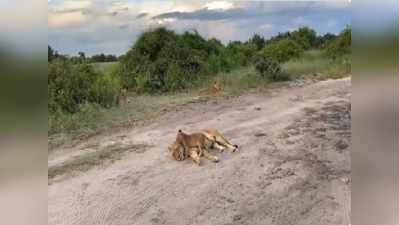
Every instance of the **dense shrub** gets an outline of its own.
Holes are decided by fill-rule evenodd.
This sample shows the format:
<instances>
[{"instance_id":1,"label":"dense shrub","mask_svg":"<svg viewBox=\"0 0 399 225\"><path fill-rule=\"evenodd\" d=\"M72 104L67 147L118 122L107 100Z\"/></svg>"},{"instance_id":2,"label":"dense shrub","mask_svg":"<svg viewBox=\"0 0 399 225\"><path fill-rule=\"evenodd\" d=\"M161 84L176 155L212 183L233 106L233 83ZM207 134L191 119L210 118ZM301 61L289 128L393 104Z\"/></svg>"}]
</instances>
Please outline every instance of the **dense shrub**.
<instances>
[{"instance_id":1,"label":"dense shrub","mask_svg":"<svg viewBox=\"0 0 399 225\"><path fill-rule=\"evenodd\" d=\"M268 44L262 51L263 56L271 60L273 60L279 62L277 63L282 63L287 61L293 58L296 58L300 56L304 51L302 47L294 41L289 39L282 39L282 40Z\"/></svg>"},{"instance_id":2,"label":"dense shrub","mask_svg":"<svg viewBox=\"0 0 399 225\"><path fill-rule=\"evenodd\" d=\"M328 57L335 59L344 55L350 54L351 52L351 29L352 28L348 27L346 29L341 32L339 36L328 44L325 50Z\"/></svg>"},{"instance_id":3,"label":"dense shrub","mask_svg":"<svg viewBox=\"0 0 399 225\"><path fill-rule=\"evenodd\" d=\"M109 54L108 55L101 53L102 54L97 54L92 56L89 60L91 61L89 62L114 62L118 61L118 59L115 55Z\"/></svg>"},{"instance_id":4,"label":"dense shrub","mask_svg":"<svg viewBox=\"0 0 399 225\"><path fill-rule=\"evenodd\" d=\"M301 27L296 30L291 32L289 32L279 33L279 34L273 37L266 41L266 46L284 40L291 40L295 42L297 44L304 50L308 50L312 48L316 48L320 46L320 41L321 41L320 37L317 36L316 31L308 27Z\"/></svg>"},{"instance_id":5,"label":"dense shrub","mask_svg":"<svg viewBox=\"0 0 399 225\"><path fill-rule=\"evenodd\" d=\"M202 47L206 41L200 41L197 43L199 35L188 35L180 36L171 31L164 28L159 28L152 31L146 32L142 34L130 50L126 54L121 61L121 73L124 84L128 86L133 87L138 91L153 92L167 91L167 89L176 85L170 85L172 77L177 77L176 73L172 75L172 71L178 71L179 75L190 76L186 78L179 78L180 85L184 85L180 81L188 79L196 79L201 69L202 59L207 52L201 51ZM173 65L173 69L168 68Z\"/></svg>"},{"instance_id":6,"label":"dense shrub","mask_svg":"<svg viewBox=\"0 0 399 225\"><path fill-rule=\"evenodd\" d=\"M305 50L308 50L312 48L316 47L317 41L317 36L316 32L312 29L308 27L302 27L297 30L292 32L291 35L291 40L295 41L298 44Z\"/></svg>"},{"instance_id":7,"label":"dense shrub","mask_svg":"<svg viewBox=\"0 0 399 225\"><path fill-rule=\"evenodd\" d=\"M265 39L259 35L258 34L254 34L254 36L248 40L248 44L253 45L255 46L256 50L257 51L261 49L265 46Z\"/></svg>"},{"instance_id":8,"label":"dense shrub","mask_svg":"<svg viewBox=\"0 0 399 225\"><path fill-rule=\"evenodd\" d=\"M121 74L123 83L139 92L151 92L149 93L172 91L185 88L199 80L206 78L209 75L213 75L219 72L225 72L243 65L248 65L250 58L254 51L246 45L240 42L232 42L226 47L221 44L217 39L206 40L196 32L186 32L180 35L170 30L162 27L143 33L129 51L125 54L121 60Z\"/></svg>"},{"instance_id":9,"label":"dense shrub","mask_svg":"<svg viewBox=\"0 0 399 225\"><path fill-rule=\"evenodd\" d=\"M48 65L48 91L49 101L48 106L50 112L62 111L63 112L74 113L78 111L81 104L88 103L95 103L105 107L110 107L114 102L116 94L118 90L118 81L114 80L110 77L106 77L101 74L96 72L91 65L83 63L83 64L72 65L68 60L53 60L54 61Z\"/></svg>"},{"instance_id":10,"label":"dense shrub","mask_svg":"<svg viewBox=\"0 0 399 225\"><path fill-rule=\"evenodd\" d=\"M254 62L255 68L258 73L263 77L267 78L272 81L278 81L285 80L287 79L281 71L281 67L279 63L276 61L270 58L265 57L265 56L260 54L255 57Z\"/></svg>"}]
</instances>

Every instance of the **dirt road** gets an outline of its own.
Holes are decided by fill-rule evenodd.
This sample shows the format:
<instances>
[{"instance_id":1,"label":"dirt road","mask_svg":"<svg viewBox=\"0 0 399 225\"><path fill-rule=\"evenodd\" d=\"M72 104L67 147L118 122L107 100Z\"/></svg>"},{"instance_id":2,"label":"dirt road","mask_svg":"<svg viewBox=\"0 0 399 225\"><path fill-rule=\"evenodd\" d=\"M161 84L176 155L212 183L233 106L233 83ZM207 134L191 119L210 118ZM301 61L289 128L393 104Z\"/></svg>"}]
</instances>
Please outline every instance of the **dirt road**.
<instances>
[{"instance_id":1,"label":"dirt road","mask_svg":"<svg viewBox=\"0 0 399 225\"><path fill-rule=\"evenodd\" d=\"M350 132L350 109L351 83L350 78L336 80L328 80L315 83L295 83L264 93L254 93L227 100L218 99L205 103L188 104L176 111L168 112L160 119L148 126L95 137L77 146L55 150L49 156L49 165L54 165L99 147L114 144L127 145L144 145L143 149L125 154L123 159L105 167L95 168L76 176L53 183L48 188L48 224L64 225L128 225L166 224L175 225L224 225L231 224L266 225L270 224L279 225L346 225L350 223ZM199 168L190 161L176 162L167 157L167 147L174 139L178 128L190 132L207 127L219 129L231 142L240 146L239 151L235 153L211 151L221 159L217 164L203 159L202 164Z\"/></svg>"}]
</instances>

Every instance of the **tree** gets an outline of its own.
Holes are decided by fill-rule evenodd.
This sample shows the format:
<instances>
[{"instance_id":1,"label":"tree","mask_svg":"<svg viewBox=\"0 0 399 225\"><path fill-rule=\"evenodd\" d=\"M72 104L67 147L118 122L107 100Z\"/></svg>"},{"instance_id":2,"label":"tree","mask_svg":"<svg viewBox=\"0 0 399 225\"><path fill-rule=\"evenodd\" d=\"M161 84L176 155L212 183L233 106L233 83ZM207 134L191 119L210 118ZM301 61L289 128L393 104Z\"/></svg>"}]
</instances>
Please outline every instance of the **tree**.
<instances>
[{"instance_id":1,"label":"tree","mask_svg":"<svg viewBox=\"0 0 399 225\"><path fill-rule=\"evenodd\" d=\"M334 59L343 55L352 53L351 52L351 27L348 26L342 31L336 39L330 42L329 43L326 48L326 52L327 56Z\"/></svg>"},{"instance_id":2,"label":"tree","mask_svg":"<svg viewBox=\"0 0 399 225\"><path fill-rule=\"evenodd\" d=\"M51 62L53 60L54 56L54 51L51 47L51 46L48 45L48 62Z\"/></svg>"},{"instance_id":3,"label":"tree","mask_svg":"<svg viewBox=\"0 0 399 225\"><path fill-rule=\"evenodd\" d=\"M48 44L48 62L50 62L57 58L67 59L66 58L66 56L62 55L61 55L55 50L50 46Z\"/></svg>"},{"instance_id":4,"label":"tree","mask_svg":"<svg viewBox=\"0 0 399 225\"><path fill-rule=\"evenodd\" d=\"M78 52L79 58L80 63L83 63L86 59L85 53L83 52Z\"/></svg>"},{"instance_id":5,"label":"tree","mask_svg":"<svg viewBox=\"0 0 399 225\"><path fill-rule=\"evenodd\" d=\"M292 32L290 36L291 39L293 40L297 43L301 45L301 46L304 50L308 50L311 48L316 47L317 40L317 36L316 32L312 29L308 27L301 27L297 30Z\"/></svg>"},{"instance_id":6,"label":"tree","mask_svg":"<svg viewBox=\"0 0 399 225\"><path fill-rule=\"evenodd\" d=\"M291 59L292 58L296 58L300 56L303 52L303 50L301 46L294 41L289 39L283 39L279 41L277 41L268 45L262 50L262 54L267 58L271 60L275 61L279 63L283 63Z\"/></svg>"},{"instance_id":7,"label":"tree","mask_svg":"<svg viewBox=\"0 0 399 225\"><path fill-rule=\"evenodd\" d=\"M262 49L265 45L265 39L259 35L258 34L254 34L254 36L247 42L250 44L254 44L252 45L256 46L256 50L258 50Z\"/></svg>"}]
</instances>

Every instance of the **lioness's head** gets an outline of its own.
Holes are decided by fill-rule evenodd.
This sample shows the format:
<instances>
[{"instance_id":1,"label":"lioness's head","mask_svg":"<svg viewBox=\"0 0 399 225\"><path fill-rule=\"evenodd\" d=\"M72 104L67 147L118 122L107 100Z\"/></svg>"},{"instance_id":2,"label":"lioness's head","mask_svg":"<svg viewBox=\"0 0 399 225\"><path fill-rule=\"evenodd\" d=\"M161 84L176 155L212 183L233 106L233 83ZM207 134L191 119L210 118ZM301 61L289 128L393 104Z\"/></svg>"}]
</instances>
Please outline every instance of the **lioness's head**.
<instances>
[{"instance_id":1,"label":"lioness's head","mask_svg":"<svg viewBox=\"0 0 399 225\"><path fill-rule=\"evenodd\" d=\"M174 142L172 145L168 146L168 150L171 157L176 160L179 161L184 160L185 158L184 152L184 148L180 145L178 143Z\"/></svg>"}]
</instances>

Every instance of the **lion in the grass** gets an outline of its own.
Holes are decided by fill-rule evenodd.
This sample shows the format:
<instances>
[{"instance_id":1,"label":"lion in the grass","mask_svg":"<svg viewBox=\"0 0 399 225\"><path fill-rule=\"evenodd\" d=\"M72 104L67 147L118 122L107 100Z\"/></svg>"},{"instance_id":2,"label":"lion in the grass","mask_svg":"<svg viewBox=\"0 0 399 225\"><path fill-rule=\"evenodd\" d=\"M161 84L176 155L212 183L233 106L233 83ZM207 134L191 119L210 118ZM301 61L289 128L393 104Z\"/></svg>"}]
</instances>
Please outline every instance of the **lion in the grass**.
<instances>
[{"instance_id":1,"label":"lion in the grass","mask_svg":"<svg viewBox=\"0 0 399 225\"><path fill-rule=\"evenodd\" d=\"M200 161L201 155L213 162L217 162L220 160L215 156L210 154L209 149L213 148L217 148L222 151L227 147L234 152L239 146L230 144L227 140L221 133L214 129L204 129L199 133L187 134L180 130L177 135L176 139L172 145L168 147L168 149L172 158L178 161L181 161L190 158L198 165L200 165Z\"/></svg>"},{"instance_id":2,"label":"lion in the grass","mask_svg":"<svg viewBox=\"0 0 399 225\"><path fill-rule=\"evenodd\" d=\"M130 103L130 100L128 98L128 88L127 86L123 86L120 90L117 96L117 99L116 100L118 105L123 104L121 105L126 105L126 103Z\"/></svg>"},{"instance_id":3,"label":"lion in the grass","mask_svg":"<svg viewBox=\"0 0 399 225\"><path fill-rule=\"evenodd\" d=\"M199 95L217 95L221 93L222 92L222 88L220 84L216 81L211 86L205 89L204 89L199 92Z\"/></svg>"}]
</instances>

